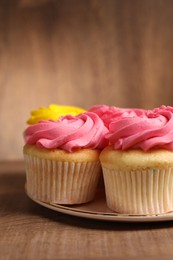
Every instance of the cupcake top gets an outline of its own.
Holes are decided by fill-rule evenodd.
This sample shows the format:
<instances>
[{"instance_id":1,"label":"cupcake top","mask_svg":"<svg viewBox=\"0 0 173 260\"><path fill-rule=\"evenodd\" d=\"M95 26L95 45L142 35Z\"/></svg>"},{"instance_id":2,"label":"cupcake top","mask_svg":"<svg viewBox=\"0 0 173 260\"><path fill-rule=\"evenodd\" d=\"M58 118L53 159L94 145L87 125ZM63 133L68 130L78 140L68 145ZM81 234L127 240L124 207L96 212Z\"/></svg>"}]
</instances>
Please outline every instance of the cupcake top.
<instances>
[{"instance_id":1,"label":"cupcake top","mask_svg":"<svg viewBox=\"0 0 173 260\"><path fill-rule=\"evenodd\" d=\"M96 113L102 120L106 127L109 127L110 123L114 121L123 117L128 117L137 116L144 116L146 112L144 109L132 108L121 108L113 106L101 105L95 105L91 107L87 110L90 112Z\"/></svg>"},{"instance_id":2,"label":"cupcake top","mask_svg":"<svg viewBox=\"0 0 173 260\"><path fill-rule=\"evenodd\" d=\"M53 104L52 104L48 106L50 107L42 107L36 110L31 111L30 118L27 120L27 124L31 125L34 124L38 123L41 120L50 120L50 119L54 120L58 120L60 116L64 116L68 114L75 115L77 115L81 113L85 112L85 110L81 108L72 106L65 106Z\"/></svg>"},{"instance_id":3,"label":"cupcake top","mask_svg":"<svg viewBox=\"0 0 173 260\"><path fill-rule=\"evenodd\" d=\"M66 151L71 152L81 149L85 148L94 149L102 149L109 143L105 138L106 133L108 133L108 129L104 125L102 121L96 114L90 112L86 112L75 116L69 115L61 117L58 121L48 120L47 121L43 120L33 125L28 127L25 132L25 139L26 143L31 145L35 145L39 148L54 149L62 149Z\"/></svg>"},{"instance_id":4,"label":"cupcake top","mask_svg":"<svg viewBox=\"0 0 173 260\"><path fill-rule=\"evenodd\" d=\"M173 150L173 108L169 106L161 106L160 108L156 108L151 111L146 111L142 116L137 114L125 116L118 118L110 123L109 128L109 133L106 134L106 137L113 146L115 150L142 149L140 150L147 151L153 149L160 149Z\"/></svg>"}]
</instances>

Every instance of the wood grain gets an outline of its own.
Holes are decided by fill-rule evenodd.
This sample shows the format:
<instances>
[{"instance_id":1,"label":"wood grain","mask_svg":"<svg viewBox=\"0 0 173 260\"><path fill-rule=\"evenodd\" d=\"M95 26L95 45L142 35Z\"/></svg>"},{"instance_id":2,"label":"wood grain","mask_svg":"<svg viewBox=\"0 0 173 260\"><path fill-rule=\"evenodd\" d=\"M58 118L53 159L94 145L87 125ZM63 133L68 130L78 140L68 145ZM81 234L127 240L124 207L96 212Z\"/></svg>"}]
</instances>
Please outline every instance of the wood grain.
<instances>
[{"instance_id":1,"label":"wood grain","mask_svg":"<svg viewBox=\"0 0 173 260\"><path fill-rule=\"evenodd\" d=\"M25 180L24 167L23 162L3 162L0 166L0 258L3 260L12 259L16 260L21 259L32 260L36 259L40 260L53 259L108 259L135 260L140 259L142 260L147 259L151 260L156 259L172 259L173 253L173 227L172 222L148 223L131 223L109 222L89 220L70 216L55 212L38 205L31 201L26 195L24 189Z\"/></svg>"},{"instance_id":2,"label":"wood grain","mask_svg":"<svg viewBox=\"0 0 173 260\"><path fill-rule=\"evenodd\" d=\"M31 110L35 109L41 106L47 106L51 103L75 105L87 108L94 104L105 104L126 107L138 107L151 108L162 104L173 105L173 92L172 88L173 82L173 36L172 32L173 22L173 1L169 0L106 0L72 0L50 1L42 0L37 1L25 0L2 0L0 4L0 121L3 129L0 133L1 144L0 149L0 159L21 159L23 142L22 133Z\"/></svg>"}]
</instances>

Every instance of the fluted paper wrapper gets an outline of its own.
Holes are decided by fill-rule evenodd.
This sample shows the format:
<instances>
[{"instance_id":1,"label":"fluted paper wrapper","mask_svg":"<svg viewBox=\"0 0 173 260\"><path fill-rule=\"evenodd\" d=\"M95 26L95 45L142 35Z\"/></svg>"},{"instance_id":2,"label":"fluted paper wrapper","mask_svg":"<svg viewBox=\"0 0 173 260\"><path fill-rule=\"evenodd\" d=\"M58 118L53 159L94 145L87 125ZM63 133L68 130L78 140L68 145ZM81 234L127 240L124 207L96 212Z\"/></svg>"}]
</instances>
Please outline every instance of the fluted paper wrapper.
<instances>
[{"instance_id":1,"label":"fluted paper wrapper","mask_svg":"<svg viewBox=\"0 0 173 260\"><path fill-rule=\"evenodd\" d=\"M28 195L37 200L49 203L66 204L76 204L85 203L90 201L94 198L100 174L101 167L99 162L65 162L50 160L42 159L28 155L25 155L26 175L26 187Z\"/></svg>"},{"instance_id":2,"label":"fluted paper wrapper","mask_svg":"<svg viewBox=\"0 0 173 260\"><path fill-rule=\"evenodd\" d=\"M104 178L106 195L106 199L108 207L114 211L121 213L132 215L153 215L165 213L173 211L173 168L165 169L150 169L139 171L127 171L123 172L109 169L103 167L103 174Z\"/></svg>"}]
</instances>

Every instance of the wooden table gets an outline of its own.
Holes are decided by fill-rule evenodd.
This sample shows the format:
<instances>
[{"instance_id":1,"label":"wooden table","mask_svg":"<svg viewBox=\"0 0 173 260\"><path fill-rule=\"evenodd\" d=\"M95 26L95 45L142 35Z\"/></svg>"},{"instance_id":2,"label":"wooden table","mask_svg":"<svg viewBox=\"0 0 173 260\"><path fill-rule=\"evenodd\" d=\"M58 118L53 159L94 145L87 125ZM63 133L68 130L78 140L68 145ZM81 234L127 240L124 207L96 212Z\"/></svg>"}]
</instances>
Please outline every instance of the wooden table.
<instances>
[{"instance_id":1,"label":"wooden table","mask_svg":"<svg viewBox=\"0 0 173 260\"><path fill-rule=\"evenodd\" d=\"M51 210L38 205L28 198L24 191L25 177L24 166L23 162L2 162L0 165L0 260L12 259L16 260L20 259L24 260L31 259L35 260L54 259L148 259L173 259L173 222L133 223L126 223L99 221L79 218L55 212Z\"/></svg>"}]
</instances>

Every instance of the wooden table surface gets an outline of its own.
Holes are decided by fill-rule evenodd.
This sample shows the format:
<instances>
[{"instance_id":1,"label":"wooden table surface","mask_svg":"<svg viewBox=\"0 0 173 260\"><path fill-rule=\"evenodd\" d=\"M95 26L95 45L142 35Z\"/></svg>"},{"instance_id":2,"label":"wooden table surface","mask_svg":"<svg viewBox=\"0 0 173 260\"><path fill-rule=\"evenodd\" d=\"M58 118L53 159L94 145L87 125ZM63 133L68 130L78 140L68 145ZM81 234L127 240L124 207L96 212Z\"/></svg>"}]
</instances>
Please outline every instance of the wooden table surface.
<instances>
[{"instance_id":1,"label":"wooden table surface","mask_svg":"<svg viewBox=\"0 0 173 260\"><path fill-rule=\"evenodd\" d=\"M108 222L85 219L71 216L56 212L38 205L28 198L24 191L25 177L24 166L23 162L1 162L0 165L0 259L4 260L9 259L38 259L103 259L173 259L173 222L133 223Z\"/></svg>"}]
</instances>

